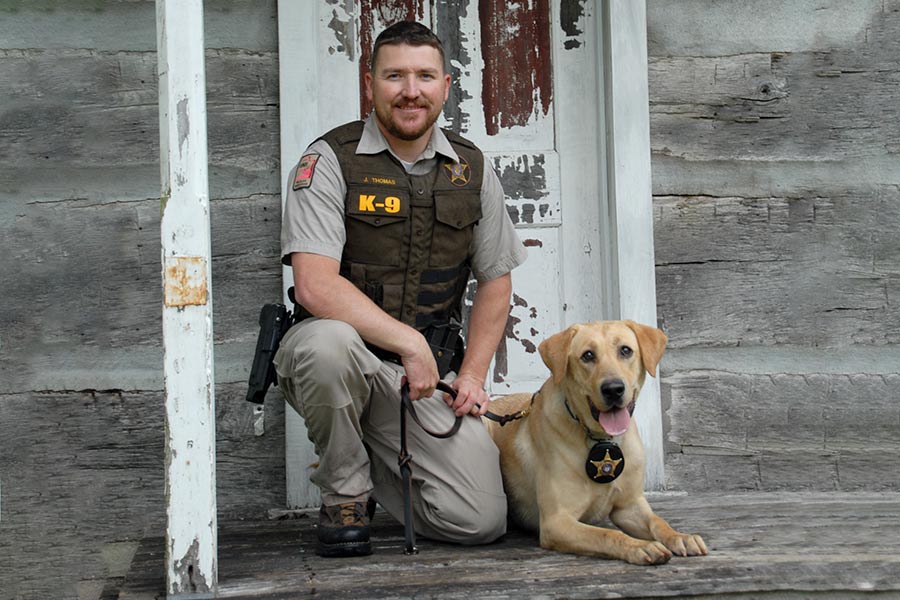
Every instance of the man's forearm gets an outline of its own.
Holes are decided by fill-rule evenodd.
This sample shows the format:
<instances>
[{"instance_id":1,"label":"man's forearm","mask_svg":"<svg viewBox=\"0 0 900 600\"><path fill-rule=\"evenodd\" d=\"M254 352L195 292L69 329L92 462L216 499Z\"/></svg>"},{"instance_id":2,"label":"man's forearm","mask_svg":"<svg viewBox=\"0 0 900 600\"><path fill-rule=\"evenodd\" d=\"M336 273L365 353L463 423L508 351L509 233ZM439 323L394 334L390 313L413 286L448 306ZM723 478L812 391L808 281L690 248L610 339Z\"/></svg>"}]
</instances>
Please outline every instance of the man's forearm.
<instances>
[{"instance_id":1,"label":"man's forearm","mask_svg":"<svg viewBox=\"0 0 900 600\"><path fill-rule=\"evenodd\" d=\"M507 274L498 278L479 283L477 289L468 325L467 345L466 354L459 375L468 375L474 377L483 384L486 378L490 363L505 332L509 313L511 292L511 275Z\"/></svg>"},{"instance_id":2,"label":"man's forearm","mask_svg":"<svg viewBox=\"0 0 900 600\"><path fill-rule=\"evenodd\" d=\"M384 349L402 355L410 353L421 343L414 340L418 332L387 314L349 281L338 273L338 263L329 258L315 255L296 254L292 256L296 294L299 302L315 316L343 321L354 327L363 339Z\"/></svg>"}]
</instances>

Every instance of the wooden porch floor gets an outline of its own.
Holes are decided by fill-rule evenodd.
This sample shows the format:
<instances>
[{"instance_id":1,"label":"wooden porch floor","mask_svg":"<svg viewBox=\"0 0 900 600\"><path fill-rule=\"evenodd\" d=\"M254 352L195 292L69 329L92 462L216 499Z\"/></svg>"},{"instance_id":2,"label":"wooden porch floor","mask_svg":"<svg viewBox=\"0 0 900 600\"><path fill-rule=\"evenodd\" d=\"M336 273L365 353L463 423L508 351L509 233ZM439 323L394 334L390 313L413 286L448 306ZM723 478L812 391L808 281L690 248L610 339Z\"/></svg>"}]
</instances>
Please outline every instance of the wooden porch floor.
<instances>
[{"instance_id":1,"label":"wooden porch floor","mask_svg":"<svg viewBox=\"0 0 900 600\"><path fill-rule=\"evenodd\" d=\"M347 559L322 559L315 554L315 513L297 513L297 518L219 523L219 597L252 599L315 598L442 598L474 600L484 598L767 598L791 599L900 598L900 493L755 493L743 495L649 495L652 507L678 530L702 533L710 549L709 557L675 558L663 566L639 567L620 562L568 555L542 550L530 535L515 530L493 545L466 548L418 539L419 555L405 557L402 526L380 510L373 521L373 556ZM136 555L129 574L116 597L123 599L164 599L164 539L145 539Z\"/></svg>"}]
</instances>

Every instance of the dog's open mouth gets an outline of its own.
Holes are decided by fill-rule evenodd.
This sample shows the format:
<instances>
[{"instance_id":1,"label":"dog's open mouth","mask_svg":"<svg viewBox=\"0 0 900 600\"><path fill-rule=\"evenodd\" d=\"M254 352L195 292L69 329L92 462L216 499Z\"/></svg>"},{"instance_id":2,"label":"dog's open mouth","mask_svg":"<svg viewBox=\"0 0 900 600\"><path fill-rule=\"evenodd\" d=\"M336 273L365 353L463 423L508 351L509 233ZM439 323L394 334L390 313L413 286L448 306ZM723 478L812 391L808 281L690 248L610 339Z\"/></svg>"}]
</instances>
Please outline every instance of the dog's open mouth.
<instances>
[{"instance_id":1,"label":"dog's open mouth","mask_svg":"<svg viewBox=\"0 0 900 600\"><path fill-rule=\"evenodd\" d=\"M591 402L590 404L592 415L603 428L607 434L614 437L624 434L628 429L635 406L633 401L627 407L616 408L602 412Z\"/></svg>"}]
</instances>

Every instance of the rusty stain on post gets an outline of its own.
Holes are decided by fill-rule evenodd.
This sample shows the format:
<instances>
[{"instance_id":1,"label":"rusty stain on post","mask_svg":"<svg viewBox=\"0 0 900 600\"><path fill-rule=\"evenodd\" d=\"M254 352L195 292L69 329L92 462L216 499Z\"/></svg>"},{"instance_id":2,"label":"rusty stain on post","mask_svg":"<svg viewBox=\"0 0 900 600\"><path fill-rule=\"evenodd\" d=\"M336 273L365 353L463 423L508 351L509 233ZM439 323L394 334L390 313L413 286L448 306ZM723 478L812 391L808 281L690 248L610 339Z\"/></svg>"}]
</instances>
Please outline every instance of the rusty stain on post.
<instances>
[{"instance_id":1,"label":"rusty stain on post","mask_svg":"<svg viewBox=\"0 0 900 600\"><path fill-rule=\"evenodd\" d=\"M195 305L205 305L207 301L206 259L202 257L180 256L166 257L165 264L164 301L165 306L176 307Z\"/></svg>"}]
</instances>

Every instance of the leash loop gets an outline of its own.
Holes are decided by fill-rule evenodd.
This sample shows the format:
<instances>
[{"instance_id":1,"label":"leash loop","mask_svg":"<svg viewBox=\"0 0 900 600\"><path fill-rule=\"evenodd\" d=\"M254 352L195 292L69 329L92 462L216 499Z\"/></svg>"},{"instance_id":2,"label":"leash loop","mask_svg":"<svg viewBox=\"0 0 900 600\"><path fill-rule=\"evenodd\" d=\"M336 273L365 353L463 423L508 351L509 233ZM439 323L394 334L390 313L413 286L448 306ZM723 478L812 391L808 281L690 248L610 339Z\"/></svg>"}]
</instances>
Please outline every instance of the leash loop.
<instances>
[{"instance_id":1,"label":"leash loop","mask_svg":"<svg viewBox=\"0 0 900 600\"><path fill-rule=\"evenodd\" d=\"M419 553L415 543L415 535L413 520L411 480L412 472L411 463L412 459L407 447L407 436L406 415L408 411L413 419L425 432L433 437L443 439L448 438L456 434L460 428L462 421L462 416L456 416L453 425L447 430L443 432L435 432L427 428L418 417L414 404L409 397L409 384L405 377L400 389L401 401L400 411L401 415L399 464L402 480L404 507L405 554L409 555ZM455 399L457 395L456 390L440 380L435 388L451 395Z\"/></svg>"},{"instance_id":2,"label":"leash loop","mask_svg":"<svg viewBox=\"0 0 900 600\"><path fill-rule=\"evenodd\" d=\"M412 470L411 465L412 459L407 446L407 431L406 416L407 412L411 415L416 424L432 437L443 439L451 437L458 432L462 423L463 416L456 416L453 424L448 430L441 432L436 432L429 429L422 423L418 416L413 402L409 397L409 384L404 376L400 391L401 400L400 407L401 420L400 427L400 450L398 461L402 479L404 514L405 554L409 555L419 553L415 543L415 535L413 523L412 496ZM502 426L507 423L527 416L530 411L530 407L516 413L501 416L488 411L484 416L497 422ZM458 393L448 384L439 380L435 389L445 392L455 399ZM535 400L532 396L532 405Z\"/></svg>"}]
</instances>

